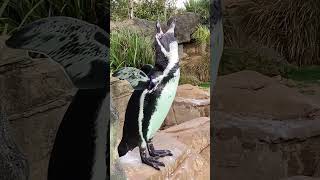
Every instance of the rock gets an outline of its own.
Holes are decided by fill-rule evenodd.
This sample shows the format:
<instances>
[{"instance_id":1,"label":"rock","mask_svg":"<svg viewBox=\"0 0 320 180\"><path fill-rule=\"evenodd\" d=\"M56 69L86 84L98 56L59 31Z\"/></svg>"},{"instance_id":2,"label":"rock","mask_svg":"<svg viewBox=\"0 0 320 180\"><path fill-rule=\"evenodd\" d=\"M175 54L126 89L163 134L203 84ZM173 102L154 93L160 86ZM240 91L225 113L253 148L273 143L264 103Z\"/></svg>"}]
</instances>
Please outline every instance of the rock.
<instances>
[{"instance_id":1,"label":"rock","mask_svg":"<svg viewBox=\"0 0 320 180\"><path fill-rule=\"evenodd\" d=\"M291 177L282 179L280 180L320 180L320 178L305 176L295 176Z\"/></svg>"},{"instance_id":2,"label":"rock","mask_svg":"<svg viewBox=\"0 0 320 180\"><path fill-rule=\"evenodd\" d=\"M22 60L20 59L26 57L26 53L27 54L25 50L18 50L9 48L5 45L5 41L9 38L9 36L4 35L0 36L0 67L7 64L11 64Z\"/></svg>"},{"instance_id":3,"label":"rock","mask_svg":"<svg viewBox=\"0 0 320 180\"><path fill-rule=\"evenodd\" d=\"M275 79L263 75L253 71L243 71L224 76L220 76L217 81L216 90L217 95L216 100L217 105L215 109L221 111L230 113L271 118L279 120L290 119L315 119L320 117L317 115L320 110L320 104L315 103L296 89L290 88L282 84Z\"/></svg>"},{"instance_id":4,"label":"rock","mask_svg":"<svg viewBox=\"0 0 320 180\"><path fill-rule=\"evenodd\" d=\"M190 42L192 33L196 30L197 27L200 23L200 16L194 13L188 12L186 12L186 13L174 16L169 19L168 22L171 22L175 17L176 19L176 33L178 41L178 43L183 43Z\"/></svg>"},{"instance_id":5,"label":"rock","mask_svg":"<svg viewBox=\"0 0 320 180\"><path fill-rule=\"evenodd\" d=\"M10 125L7 118L1 110L2 108L2 104L0 104L0 142L1 140L0 147L0 169L1 179L10 180L27 180L29 176L29 165L26 158L19 148L16 144L15 140L13 138Z\"/></svg>"},{"instance_id":6,"label":"rock","mask_svg":"<svg viewBox=\"0 0 320 180\"><path fill-rule=\"evenodd\" d=\"M119 136L118 138L119 134L118 131L120 123L119 122L119 118L117 110L114 107L111 98L110 107L111 107L110 110L110 179L125 180L126 180L126 177L124 171L121 166L120 164L119 157L117 149L119 142L118 143Z\"/></svg>"},{"instance_id":7,"label":"rock","mask_svg":"<svg viewBox=\"0 0 320 180\"><path fill-rule=\"evenodd\" d=\"M176 34L178 41L178 43L181 43L190 42L191 38L191 34L195 31L197 26L200 22L200 16L194 13L186 12L187 13L177 15L169 19L168 22L171 22L173 18L177 18L176 25ZM133 30L135 30L141 33L145 36L149 36L151 37L155 35L156 31L155 26L156 22L146 20L142 19L135 18L133 19L127 20L119 22L111 22L111 30L115 30L121 28L129 28ZM166 24L167 23L161 23L161 24L163 31L166 31L168 28Z\"/></svg>"},{"instance_id":8,"label":"rock","mask_svg":"<svg viewBox=\"0 0 320 180\"><path fill-rule=\"evenodd\" d=\"M210 156L209 150L210 146L210 119L207 117L201 117L191 120L187 121L181 124L174 126L171 127L162 131L163 132L170 135L194 150L195 152L200 153L204 151L204 150L207 151L203 153L206 157Z\"/></svg>"},{"instance_id":9,"label":"rock","mask_svg":"<svg viewBox=\"0 0 320 180\"><path fill-rule=\"evenodd\" d=\"M175 100L174 101L172 106L164 123L165 126L170 126L183 123L184 122L195 118L202 117L209 117L210 105L210 96L208 91L201 89L198 87L187 84L185 84L178 86L178 87Z\"/></svg>"},{"instance_id":10,"label":"rock","mask_svg":"<svg viewBox=\"0 0 320 180\"><path fill-rule=\"evenodd\" d=\"M214 113L215 117L214 130L215 144L215 162L214 167L216 171L214 179L225 180L236 180L240 179L253 180L257 179L262 180L278 179L292 176L303 175L312 176L315 172L315 166L320 160L320 121L316 120L286 120L280 121L266 118L235 115L218 111Z\"/></svg>"},{"instance_id":11,"label":"rock","mask_svg":"<svg viewBox=\"0 0 320 180\"><path fill-rule=\"evenodd\" d=\"M130 85L127 81L123 80L119 80L118 78L111 77L110 85L112 99L115 107L119 115L119 117L118 124L119 122L118 131L118 138L119 138L117 143L119 143L121 139L122 135L124 121L125 117L125 113L127 106L127 104L130 98L133 91L132 87Z\"/></svg>"},{"instance_id":12,"label":"rock","mask_svg":"<svg viewBox=\"0 0 320 180\"><path fill-rule=\"evenodd\" d=\"M316 177L320 177L320 162L318 162L316 167L315 170L314 176Z\"/></svg>"},{"instance_id":13,"label":"rock","mask_svg":"<svg viewBox=\"0 0 320 180\"><path fill-rule=\"evenodd\" d=\"M209 149L209 133L210 129L209 124L209 118L198 118L200 119L195 119L157 133L153 141L156 149L171 149L173 156L165 157L159 159L167 166L158 171L142 163L137 148L120 158L120 162L124 168L129 180L132 179L150 180L157 179L163 179L173 180L177 179L181 180L198 179L210 179L210 164L209 159L205 159L200 153ZM190 135L192 132L195 136ZM201 144L197 146L197 142Z\"/></svg>"},{"instance_id":14,"label":"rock","mask_svg":"<svg viewBox=\"0 0 320 180\"><path fill-rule=\"evenodd\" d=\"M23 153L26 157L28 161L30 169L29 179L36 180L42 180L47 178L47 169L51 151L57 130L65 112L74 94L72 83L66 77L63 70L55 63L46 58L30 58L25 50L17 50L6 47L4 41L7 37L0 37L0 58L0 96L1 100L6 106L4 107L10 123L14 140Z\"/></svg>"}]
</instances>

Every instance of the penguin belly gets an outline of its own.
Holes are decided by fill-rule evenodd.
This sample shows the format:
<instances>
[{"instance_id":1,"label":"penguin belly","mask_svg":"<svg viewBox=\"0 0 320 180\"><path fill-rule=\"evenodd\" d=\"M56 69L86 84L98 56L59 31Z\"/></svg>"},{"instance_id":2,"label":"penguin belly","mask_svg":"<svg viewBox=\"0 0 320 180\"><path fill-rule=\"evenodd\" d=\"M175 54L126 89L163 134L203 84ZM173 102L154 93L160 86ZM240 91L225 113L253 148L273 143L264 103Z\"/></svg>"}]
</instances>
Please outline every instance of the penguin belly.
<instances>
[{"instance_id":1,"label":"penguin belly","mask_svg":"<svg viewBox=\"0 0 320 180\"><path fill-rule=\"evenodd\" d=\"M169 111L174 100L179 82L180 77L180 73L179 69L178 69L173 77L166 83L162 89L160 94L156 100L155 104L155 110L152 114L150 118L148 127L147 132L147 140L151 139L154 135L160 128L166 117Z\"/></svg>"}]
</instances>

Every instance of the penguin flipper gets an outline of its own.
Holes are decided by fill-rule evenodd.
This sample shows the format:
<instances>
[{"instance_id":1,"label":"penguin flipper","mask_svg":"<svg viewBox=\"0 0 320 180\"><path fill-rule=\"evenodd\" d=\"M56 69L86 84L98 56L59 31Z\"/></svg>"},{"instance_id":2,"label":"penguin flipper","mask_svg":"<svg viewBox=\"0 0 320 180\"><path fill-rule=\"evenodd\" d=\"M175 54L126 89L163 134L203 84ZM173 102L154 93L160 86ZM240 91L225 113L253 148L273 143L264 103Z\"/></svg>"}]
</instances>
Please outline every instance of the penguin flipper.
<instances>
[{"instance_id":1,"label":"penguin flipper","mask_svg":"<svg viewBox=\"0 0 320 180\"><path fill-rule=\"evenodd\" d=\"M149 85L150 79L143 71L133 67L123 67L125 68L121 68L113 73L112 75L113 77L117 77L122 80L127 80L130 84L134 90L142 90L148 87Z\"/></svg>"},{"instance_id":2,"label":"penguin flipper","mask_svg":"<svg viewBox=\"0 0 320 180\"><path fill-rule=\"evenodd\" d=\"M148 75L154 67L150 64L146 64L142 66L143 67L139 69L141 70L146 74Z\"/></svg>"},{"instance_id":3,"label":"penguin flipper","mask_svg":"<svg viewBox=\"0 0 320 180\"><path fill-rule=\"evenodd\" d=\"M44 54L61 65L70 79L77 88L90 89L102 88L106 86L108 75L109 74L108 67L109 35L103 30L97 26L74 18L58 16L59 17L51 17L38 20L26 25L16 32L6 41L6 45L12 48L30 50Z\"/></svg>"}]
</instances>

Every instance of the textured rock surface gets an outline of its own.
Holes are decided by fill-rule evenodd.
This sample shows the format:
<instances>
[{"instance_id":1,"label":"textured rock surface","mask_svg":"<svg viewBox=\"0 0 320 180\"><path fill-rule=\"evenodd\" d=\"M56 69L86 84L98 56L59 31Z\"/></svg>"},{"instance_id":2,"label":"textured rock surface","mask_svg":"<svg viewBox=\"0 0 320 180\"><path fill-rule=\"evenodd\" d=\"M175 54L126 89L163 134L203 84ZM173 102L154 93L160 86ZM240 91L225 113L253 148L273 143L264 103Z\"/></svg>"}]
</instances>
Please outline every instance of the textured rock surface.
<instances>
[{"instance_id":1,"label":"textured rock surface","mask_svg":"<svg viewBox=\"0 0 320 180\"><path fill-rule=\"evenodd\" d=\"M25 156L21 152L21 151L12 137L11 126L10 128L8 120L7 118L1 110L0 113L0 179L11 180L27 180L29 176L29 165ZM0 109L3 109L2 108L1 103L0 105Z\"/></svg>"},{"instance_id":2,"label":"textured rock surface","mask_svg":"<svg viewBox=\"0 0 320 180\"><path fill-rule=\"evenodd\" d=\"M113 107L113 102L111 98L110 123L110 179L123 180L127 179L126 178L125 174L120 164L119 157L117 149L118 145L119 133L118 134L119 124L119 118L118 113L114 106Z\"/></svg>"},{"instance_id":3,"label":"textured rock surface","mask_svg":"<svg viewBox=\"0 0 320 180\"><path fill-rule=\"evenodd\" d=\"M167 129L156 134L154 138L154 144L156 149L170 149L174 155L170 157L159 158L167 166L158 171L142 163L137 148L120 158L120 162L124 168L129 180L134 180L138 179L145 180L153 180L155 179L160 180L164 179L175 180L179 179L180 180L199 179L203 180L210 179L210 173L209 150L210 126L209 128L210 118L198 118Z\"/></svg>"},{"instance_id":4,"label":"textured rock surface","mask_svg":"<svg viewBox=\"0 0 320 180\"><path fill-rule=\"evenodd\" d=\"M299 175L314 176L317 164L320 160L320 120L287 120L281 121L269 119L265 119L254 117L233 116L227 113L217 112L214 117L215 123L216 151L215 157L216 162L214 166L216 170L215 178L223 180L236 180L240 179L253 180L276 180L287 177Z\"/></svg>"},{"instance_id":5,"label":"textured rock surface","mask_svg":"<svg viewBox=\"0 0 320 180\"><path fill-rule=\"evenodd\" d=\"M30 174L29 178L33 180L42 180L47 178L47 170L51 149L54 142L55 135L64 113L74 93L71 84L58 65L45 58L39 59L33 59L27 56L27 51L9 49L4 44L5 37L1 37L0 44L0 77L1 81L0 92L0 96L9 120L12 129L13 139L26 157L28 161L30 169Z\"/></svg>"},{"instance_id":6,"label":"textured rock surface","mask_svg":"<svg viewBox=\"0 0 320 180\"><path fill-rule=\"evenodd\" d=\"M304 95L300 93L296 89L290 88L278 82L276 79L268 77L253 71L243 71L224 76L219 77L217 81L217 87L216 91L217 95L216 100L217 105L215 109L218 110L230 113L234 113L253 116L258 116L264 118L271 118L280 120L291 119L315 119L320 116L320 106L309 99Z\"/></svg>"},{"instance_id":7,"label":"textured rock surface","mask_svg":"<svg viewBox=\"0 0 320 180\"><path fill-rule=\"evenodd\" d=\"M115 108L116 108L119 116L119 121L118 119L119 124L118 129L118 138L117 143L121 143L120 142L122 135L124 121L127 104L130 98L133 91L133 90L129 83L126 81L111 77L111 94Z\"/></svg>"},{"instance_id":8,"label":"textured rock surface","mask_svg":"<svg viewBox=\"0 0 320 180\"><path fill-rule=\"evenodd\" d=\"M200 22L200 18L201 17L196 14L192 13L183 13L185 14L178 15L169 19L168 21L172 21L172 18L176 18L177 19L176 28L176 32L177 38L179 43L190 42L191 38L191 35L195 30L197 26ZM124 28L122 27L128 28L128 27L133 30L136 30L144 35L149 36L151 36L155 34L155 26L156 22L140 19L134 18L136 19L122 21L120 22L112 22L111 25L111 30L113 30L119 28ZM161 23L162 25L163 30L166 31L168 27L167 27L166 23Z\"/></svg>"},{"instance_id":9,"label":"textured rock surface","mask_svg":"<svg viewBox=\"0 0 320 180\"><path fill-rule=\"evenodd\" d=\"M176 94L176 97L171 108L167 117L164 123L165 126L170 126L178 124L180 124L189 120L200 117L209 117L210 105L210 96L208 91L206 90L201 89L198 87L187 84L184 84L179 86Z\"/></svg>"}]
</instances>

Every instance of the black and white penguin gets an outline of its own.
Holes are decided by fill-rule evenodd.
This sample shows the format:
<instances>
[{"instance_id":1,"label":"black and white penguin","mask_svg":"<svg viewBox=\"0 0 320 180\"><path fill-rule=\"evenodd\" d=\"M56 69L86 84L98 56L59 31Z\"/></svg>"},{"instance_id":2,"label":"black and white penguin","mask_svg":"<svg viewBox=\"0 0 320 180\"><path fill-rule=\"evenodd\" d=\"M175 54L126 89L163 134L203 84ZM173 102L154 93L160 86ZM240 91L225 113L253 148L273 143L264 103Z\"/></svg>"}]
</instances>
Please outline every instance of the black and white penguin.
<instances>
[{"instance_id":1,"label":"black and white penguin","mask_svg":"<svg viewBox=\"0 0 320 180\"><path fill-rule=\"evenodd\" d=\"M118 148L119 156L123 156L130 150L131 150L139 145L140 154L142 162L158 170L160 170L159 166L165 166L163 162L158 161L158 157L172 156L171 150L155 150L151 140L164 121L174 100L179 81L180 75L178 48L178 43L175 36L175 20L173 20L170 25L169 29L164 33L162 31L158 21L156 26L157 32L155 39L155 43L156 55L155 66L147 65L143 66L142 71L132 68L123 68L113 74L115 76L129 81L135 90L132 95L128 103L125 115L125 120L123 130L123 136Z\"/></svg>"},{"instance_id":2,"label":"black and white penguin","mask_svg":"<svg viewBox=\"0 0 320 180\"><path fill-rule=\"evenodd\" d=\"M69 78L74 85L78 89L72 101L67 110L59 127L51 154L48 171L48 180L69 180L73 179L98 180L103 180L108 179L107 175L109 162L106 156L109 152L107 142L109 123L109 105L110 101L109 90L109 66L108 62L109 40L109 35L103 30L97 26L77 19L66 17L51 17L38 20L25 26L14 34L6 42L7 46L13 48L30 50L42 53L61 65Z\"/></svg>"}]
</instances>

